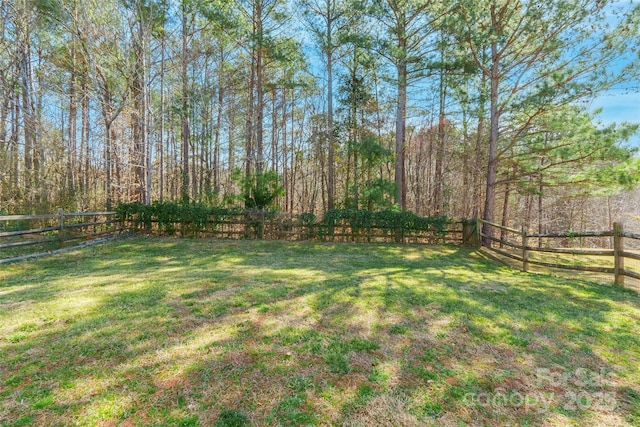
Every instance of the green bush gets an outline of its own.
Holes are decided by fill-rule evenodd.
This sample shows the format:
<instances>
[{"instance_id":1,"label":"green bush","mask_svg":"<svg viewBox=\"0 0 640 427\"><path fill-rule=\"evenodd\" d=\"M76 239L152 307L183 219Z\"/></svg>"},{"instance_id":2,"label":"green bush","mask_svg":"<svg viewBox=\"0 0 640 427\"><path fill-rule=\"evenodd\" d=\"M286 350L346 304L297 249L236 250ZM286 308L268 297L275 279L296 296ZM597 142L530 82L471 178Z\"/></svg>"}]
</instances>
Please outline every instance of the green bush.
<instances>
[{"instance_id":1,"label":"green bush","mask_svg":"<svg viewBox=\"0 0 640 427\"><path fill-rule=\"evenodd\" d=\"M231 178L238 183L242 191L242 200L246 209L257 209L261 210L275 207L276 200L284 194L284 188L281 183L282 179L277 173L273 171L251 174L244 174L240 169L236 169Z\"/></svg>"},{"instance_id":2,"label":"green bush","mask_svg":"<svg viewBox=\"0 0 640 427\"><path fill-rule=\"evenodd\" d=\"M296 215L296 218L300 224L301 225L307 227L311 227L315 225L316 221L316 217L314 213L302 213Z\"/></svg>"},{"instance_id":3,"label":"green bush","mask_svg":"<svg viewBox=\"0 0 640 427\"><path fill-rule=\"evenodd\" d=\"M429 217L421 217L409 211L387 210L373 212L366 210L342 209L334 209L326 212L321 224L330 229L342 224L349 226L354 233L356 233L361 230L367 231L373 228L377 228L387 232L405 233L408 232L432 232L441 237L446 231L447 225L451 223L451 219L445 216Z\"/></svg>"},{"instance_id":4,"label":"green bush","mask_svg":"<svg viewBox=\"0 0 640 427\"><path fill-rule=\"evenodd\" d=\"M177 232L176 226L180 227L181 233L195 233L218 225L233 215L238 215L243 212L236 208L212 207L199 203L170 203L154 202L150 205L144 205L138 202L132 203L120 203L116 209L118 220L132 223L134 229L139 230L143 226L146 231L151 231L153 223L157 224L157 231L172 235Z\"/></svg>"},{"instance_id":5,"label":"green bush","mask_svg":"<svg viewBox=\"0 0 640 427\"><path fill-rule=\"evenodd\" d=\"M165 203L155 202L150 205L144 205L138 202L119 204L116 210L119 220L131 223L134 230L152 231L155 223L158 232L173 235L179 230L182 235L193 234L209 229L214 229L233 216L243 216L247 229L246 237L263 237L265 219L272 220L279 214L275 210L230 208L218 206L213 207L198 203ZM333 209L326 212L322 220L318 222L314 213L303 213L295 216L298 225L308 228L304 234L305 239L333 234L337 226L349 227L354 234L367 233L374 228L379 229L387 234L395 235L400 241L406 233L430 233L435 237L442 237L451 221L447 216L421 217L409 211L391 210L376 211L349 209Z\"/></svg>"}]
</instances>

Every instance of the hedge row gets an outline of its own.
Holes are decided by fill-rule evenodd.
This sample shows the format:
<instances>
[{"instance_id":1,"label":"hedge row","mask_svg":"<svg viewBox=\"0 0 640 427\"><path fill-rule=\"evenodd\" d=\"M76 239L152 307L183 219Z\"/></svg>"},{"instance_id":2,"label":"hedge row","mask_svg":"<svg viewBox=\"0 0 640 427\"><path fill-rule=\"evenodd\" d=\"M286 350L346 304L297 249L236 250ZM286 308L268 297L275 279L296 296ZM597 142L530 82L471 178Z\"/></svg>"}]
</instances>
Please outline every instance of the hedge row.
<instances>
[{"instance_id":1,"label":"hedge row","mask_svg":"<svg viewBox=\"0 0 640 427\"><path fill-rule=\"evenodd\" d=\"M447 226L453 222L447 216L421 217L409 211L397 211L393 210L375 211L348 209L335 209L327 211L319 222L314 213L304 213L291 216L276 211L264 210L245 210L238 208L229 208L192 203L165 203L155 202L148 206L135 201L134 203L119 204L116 210L120 221L131 223L135 229L144 228L151 231L153 224L157 224L157 230L173 235L180 227L181 233L215 229L218 225L230 222L231 218L242 218L247 227L255 229L265 222L278 223L291 227L297 226L307 228L306 236L309 230L313 230L312 234L321 235L332 234L336 227L348 227L353 233L366 232L374 228L391 233L431 233L441 236L446 232Z\"/></svg>"},{"instance_id":2,"label":"hedge row","mask_svg":"<svg viewBox=\"0 0 640 427\"><path fill-rule=\"evenodd\" d=\"M139 202L121 203L116 209L118 220L132 223L136 230L143 226L150 230L153 223L157 224L159 230L172 234L176 231L176 225L197 230L202 230L225 221L233 216L242 215L243 210L236 208L213 207L195 203L168 203L154 202L150 205L146 205Z\"/></svg>"},{"instance_id":3,"label":"hedge row","mask_svg":"<svg viewBox=\"0 0 640 427\"><path fill-rule=\"evenodd\" d=\"M439 234L445 234L448 225L452 223L451 219L445 216L429 217L421 217L410 211L395 211L391 210L375 211L348 209L334 209L326 212L321 223L329 227L334 227L340 225L347 225L354 231L376 229L392 232L433 232Z\"/></svg>"}]
</instances>

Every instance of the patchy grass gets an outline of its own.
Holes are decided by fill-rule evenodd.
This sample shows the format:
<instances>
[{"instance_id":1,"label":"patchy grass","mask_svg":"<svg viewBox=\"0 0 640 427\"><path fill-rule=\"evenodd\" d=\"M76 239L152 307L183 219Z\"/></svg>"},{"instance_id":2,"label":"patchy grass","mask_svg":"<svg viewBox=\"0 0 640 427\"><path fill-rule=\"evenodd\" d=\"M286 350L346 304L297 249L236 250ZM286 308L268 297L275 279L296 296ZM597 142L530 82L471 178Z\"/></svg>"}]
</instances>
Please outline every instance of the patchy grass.
<instances>
[{"instance_id":1,"label":"patchy grass","mask_svg":"<svg viewBox=\"0 0 640 427\"><path fill-rule=\"evenodd\" d=\"M57 425L135 426L368 425L640 425L640 298L636 292L582 280L521 273L493 264L481 254L461 247L444 247L134 238L59 256L0 267L0 426Z\"/></svg>"}]
</instances>

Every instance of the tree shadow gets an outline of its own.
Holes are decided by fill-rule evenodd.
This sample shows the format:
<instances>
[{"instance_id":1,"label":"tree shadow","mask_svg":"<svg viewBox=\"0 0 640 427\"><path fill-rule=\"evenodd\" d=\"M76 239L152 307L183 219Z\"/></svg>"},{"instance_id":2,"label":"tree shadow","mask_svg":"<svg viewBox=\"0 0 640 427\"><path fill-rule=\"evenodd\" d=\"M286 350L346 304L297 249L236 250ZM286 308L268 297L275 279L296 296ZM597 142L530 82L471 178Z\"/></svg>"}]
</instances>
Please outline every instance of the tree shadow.
<instances>
[{"instance_id":1,"label":"tree shadow","mask_svg":"<svg viewBox=\"0 0 640 427\"><path fill-rule=\"evenodd\" d=\"M636 293L592 283L508 271L466 248L308 243L196 241L169 239L133 239L104 249L92 248L75 259L72 255L30 264L35 271L11 273L20 281L14 293L0 296L5 305L16 296L25 306L7 308L6 320L23 310L66 298L71 293L100 295L72 314L27 322L14 331L16 342L0 342L0 354L6 362L0 380L9 388L1 392L3 413L17 420L33 417L31 421L79 419L88 424L109 420L145 425L187 423L193 421L210 426L225 408L241 411L257 424L357 424L368 405L389 404L389 411L406 411L406 419L437 424L480 421L487 425L552 422L558 418L589 423L607 411L588 406L566 409L572 392L590 396L611 391L618 405L612 412L619 419L632 416L640 404L640 389L624 378L607 377L606 384L577 383L577 371L632 376L615 358L629 365L639 357L638 327L639 301ZM520 404L516 397L534 397L553 392L548 407ZM37 292L27 278L44 282L48 290ZM69 278L92 278L85 284L68 283Z\"/></svg>"}]
</instances>

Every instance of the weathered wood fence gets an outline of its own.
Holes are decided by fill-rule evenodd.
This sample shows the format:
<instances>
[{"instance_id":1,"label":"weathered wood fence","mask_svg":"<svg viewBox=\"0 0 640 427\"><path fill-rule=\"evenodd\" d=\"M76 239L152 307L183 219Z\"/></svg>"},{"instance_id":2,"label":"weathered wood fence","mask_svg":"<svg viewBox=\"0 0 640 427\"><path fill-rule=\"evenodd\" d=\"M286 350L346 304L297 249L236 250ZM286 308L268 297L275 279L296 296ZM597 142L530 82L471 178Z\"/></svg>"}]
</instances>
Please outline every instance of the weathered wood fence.
<instances>
[{"instance_id":1,"label":"weathered wood fence","mask_svg":"<svg viewBox=\"0 0 640 427\"><path fill-rule=\"evenodd\" d=\"M312 240L346 242L410 243L425 244L452 243L460 244L463 240L463 228L461 222L454 222L414 229L403 224L397 225L381 225L373 223L366 225L356 225L347 219L340 220L330 224L306 220L297 216L285 213L277 213L255 210L217 216L211 215L207 220L194 222L188 221L181 222L168 220L129 218L124 223L124 227L136 233L159 235L177 235L185 237L208 237L238 239L298 240Z\"/></svg>"},{"instance_id":2,"label":"weathered wood fence","mask_svg":"<svg viewBox=\"0 0 640 427\"><path fill-rule=\"evenodd\" d=\"M634 268L625 268L625 259L640 261L640 251L633 251L625 248L625 238L630 241L629 247L640 247L640 234L625 232L621 223L614 223L612 230L604 231L593 231L554 233L529 233L525 226L518 230L478 219L467 232L471 242L480 246L482 241L489 241L489 245L482 245L487 249L499 255L519 262L523 271L529 271L531 265L537 265L542 267L611 274L618 285L624 285L626 277L640 280L640 263L634 262ZM597 257L605 257L612 266L584 264L591 261ZM584 248L583 242L589 239L593 241L598 240L600 248ZM482 228L485 224L494 231L498 229L500 237L495 237L493 232L488 234L482 233ZM552 258L557 262L552 262L547 259L533 259L533 254L546 254L548 258ZM579 261L571 263L567 262L570 257L579 257ZM569 247L577 242L579 247ZM537 246L531 245L533 241L537 241ZM607 246L611 248L601 248Z\"/></svg>"},{"instance_id":3,"label":"weathered wood fence","mask_svg":"<svg viewBox=\"0 0 640 427\"><path fill-rule=\"evenodd\" d=\"M60 209L57 214L29 215L16 215L0 216L0 263L38 257L54 253L71 250L77 248L106 241L114 237L120 230L119 224L116 218L116 212L78 212L68 213ZM28 253L25 253L24 247L29 247Z\"/></svg>"},{"instance_id":4,"label":"weathered wood fence","mask_svg":"<svg viewBox=\"0 0 640 427\"><path fill-rule=\"evenodd\" d=\"M315 218L263 211L241 211L230 214L214 215L195 221L176 221L164 218L160 220L136 215L124 218L118 216L116 212L79 212L67 213L61 210L57 214L0 216L0 263L38 257L105 241L124 231L156 235L176 235L184 237L209 237L239 239L302 240L312 240L346 242L377 242L431 244L464 242L463 224L459 222L424 224L416 228L416 223L381 224L345 219L337 220L331 223L315 222Z\"/></svg>"},{"instance_id":5,"label":"weathered wood fence","mask_svg":"<svg viewBox=\"0 0 640 427\"><path fill-rule=\"evenodd\" d=\"M116 212L79 212L69 213L59 210L58 214L0 216L0 263L47 255L109 240L122 231L201 237L269 239L276 240L311 240L354 242L416 243L420 244L459 243L480 247L483 240L491 242L484 248L498 255L519 262L523 271L529 271L531 265L570 270L611 274L616 284L623 285L626 277L640 280L640 249L632 252L631 248L640 248L640 234L625 232L622 225L616 222L612 230L537 234L531 233L524 227L520 230L481 220L461 221L423 226L420 230L398 226L370 223L366 226L358 225L354 221L340 220L328 224L306 220L304 217L255 211L240 212L196 223L149 220L118 219ZM610 266L589 264L596 257L608 258ZM597 240L596 248L584 248L581 243L586 239ZM485 224L497 233L483 234L481 230ZM625 265L625 259L634 261L631 267ZM576 262L569 262L568 257L580 257ZM546 254L548 258L532 256L535 254ZM24 247L29 247L29 252L25 254ZM575 241L579 247L570 247ZM625 240L631 242L627 247Z\"/></svg>"}]
</instances>

